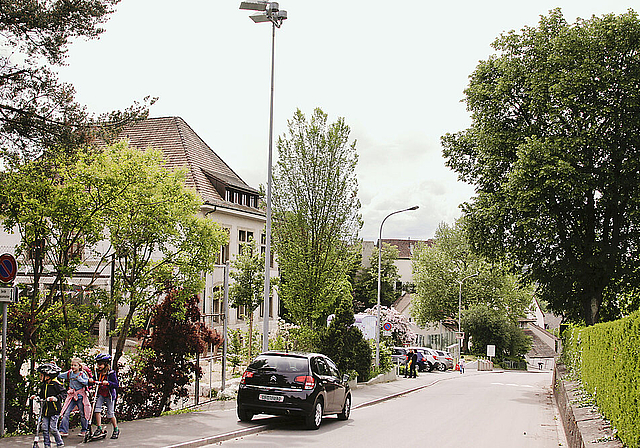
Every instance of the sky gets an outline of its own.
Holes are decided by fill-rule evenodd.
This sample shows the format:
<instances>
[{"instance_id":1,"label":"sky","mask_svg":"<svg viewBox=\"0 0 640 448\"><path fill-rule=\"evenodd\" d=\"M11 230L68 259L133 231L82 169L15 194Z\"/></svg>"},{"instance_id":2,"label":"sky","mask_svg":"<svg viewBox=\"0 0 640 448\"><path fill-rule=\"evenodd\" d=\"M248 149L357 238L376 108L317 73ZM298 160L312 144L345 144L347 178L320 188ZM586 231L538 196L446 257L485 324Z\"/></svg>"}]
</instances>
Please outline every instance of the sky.
<instances>
[{"instance_id":1,"label":"sky","mask_svg":"<svg viewBox=\"0 0 640 448\"><path fill-rule=\"evenodd\" d=\"M281 0L280 9L288 11L288 18L275 34L274 156L278 157L275 140L287 133L287 122L298 108L309 117L317 106L327 113L331 122L342 116L350 127L359 157L357 172L363 227L359 235L366 240L377 241L381 222L390 212L418 205L420 209L394 215L384 223L383 238L430 239L441 222L452 224L460 215L459 205L473 197L473 187L457 180L457 175L445 166L439 137L468 128L471 120L462 101L469 77L478 63L493 54L491 43L502 33L538 24L540 16L559 6L568 22L609 13L621 14L632 8L639 11L638 2L611 0L535 0L428 2L389 1ZM59 70L61 80L74 84L78 100L92 112L99 113L125 108L148 95L159 98L149 111L152 117L180 116L248 184L255 188L267 182L271 43L271 24L255 24L249 17L252 12L239 9L240 0L121 0L99 40L77 41L70 46L66 66Z\"/></svg>"}]
</instances>

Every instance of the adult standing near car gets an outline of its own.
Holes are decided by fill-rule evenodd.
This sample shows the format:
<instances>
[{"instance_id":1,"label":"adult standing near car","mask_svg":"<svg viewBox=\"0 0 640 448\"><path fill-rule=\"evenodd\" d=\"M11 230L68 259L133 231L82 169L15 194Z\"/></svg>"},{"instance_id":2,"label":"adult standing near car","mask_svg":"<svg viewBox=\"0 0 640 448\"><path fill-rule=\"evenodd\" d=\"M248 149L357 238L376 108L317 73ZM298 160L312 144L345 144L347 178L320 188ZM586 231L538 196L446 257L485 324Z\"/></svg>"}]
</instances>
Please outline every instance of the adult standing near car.
<instances>
[{"instance_id":1,"label":"adult standing near car","mask_svg":"<svg viewBox=\"0 0 640 448\"><path fill-rule=\"evenodd\" d=\"M464 373L465 363L464 357L461 357L459 363L459 367L461 375L462 374Z\"/></svg>"},{"instance_id":2,"label":"adult standing near car","mask_svg":"<svg viewBox=\"0 0 640 448\"><path fill-rule=\"evenodd\" d=\"M417 353L413 348L410 352L411 356L410 367L410 378L417 378L416 368L418 357Z\"/></svg>"}]
</instances>

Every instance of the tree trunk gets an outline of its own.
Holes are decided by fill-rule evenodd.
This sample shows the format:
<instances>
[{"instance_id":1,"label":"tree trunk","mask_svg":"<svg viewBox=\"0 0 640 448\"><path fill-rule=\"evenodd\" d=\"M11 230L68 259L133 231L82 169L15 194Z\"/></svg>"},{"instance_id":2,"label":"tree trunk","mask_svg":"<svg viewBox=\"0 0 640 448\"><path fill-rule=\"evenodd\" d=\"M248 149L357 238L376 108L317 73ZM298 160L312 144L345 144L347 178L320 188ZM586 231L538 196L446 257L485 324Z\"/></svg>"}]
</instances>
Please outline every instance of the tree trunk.
<instances>
[{"instance_id":1,"label":"tree trunk","mask_svg":"<svg viewBox=\"0 0 640 448\"><path fill-rule=\"evenodd\" d=\"M249 316L249 341L248 356L250 362L252 359L252 342L253 322L253 312L251 312Z\"/></svg>"},{"instance_id":2,"label":"tree trunk","mask_svg":"<svg viewBox=\"0 0 640 448\"><path fill-rule=\"evenodd\" d=\"M112 366L113 370L117 370L118 360L122 356L127 336L132 320L134 314L137 309L137 304L130 302L130 306L129 311L123 322L118 338Z\"/></svg>"}]
</instances>

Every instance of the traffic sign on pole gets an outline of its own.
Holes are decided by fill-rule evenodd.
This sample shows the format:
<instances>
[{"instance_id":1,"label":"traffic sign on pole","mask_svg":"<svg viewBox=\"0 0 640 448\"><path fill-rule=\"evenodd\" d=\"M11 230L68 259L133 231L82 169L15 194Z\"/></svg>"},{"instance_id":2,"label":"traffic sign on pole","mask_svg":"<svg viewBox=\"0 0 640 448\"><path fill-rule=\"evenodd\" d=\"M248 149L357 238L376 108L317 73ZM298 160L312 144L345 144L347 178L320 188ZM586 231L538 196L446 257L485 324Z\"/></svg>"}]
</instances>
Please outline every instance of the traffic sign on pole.
<instances>
[{"instance_id":1,"label":"traffic sign on pole","mask_svg":"<svg viewBox=\"0 0 640 448\"><path fill-rule=\"evenodd\" d=\"M0 256L0 282L7 283L11 283L15 278L17 274L17 265L15 257L10 254L6 253Z\"/></svg>"}]
</instances>

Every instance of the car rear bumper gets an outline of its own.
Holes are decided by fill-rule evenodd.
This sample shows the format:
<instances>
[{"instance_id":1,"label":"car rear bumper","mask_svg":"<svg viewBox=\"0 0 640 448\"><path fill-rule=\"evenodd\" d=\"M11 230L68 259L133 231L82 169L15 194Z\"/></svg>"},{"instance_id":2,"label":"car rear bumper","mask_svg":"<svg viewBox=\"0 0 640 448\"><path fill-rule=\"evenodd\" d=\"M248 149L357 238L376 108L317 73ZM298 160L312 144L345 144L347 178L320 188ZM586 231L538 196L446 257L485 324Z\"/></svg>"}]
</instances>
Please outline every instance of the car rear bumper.
<instances>
[{"instance_id":1,"label":"car rear bumper","mask_svg":"<svg viewBox=\"0 0 640 448\"><path fill-rule=\"evenodd\" d=\"M312 411L314 406L316 391L292 390L291 391L282 389L272 390L267 390L264 388L256 388L249 386L241 386L238 391L237 400L237 406L241 409L252 412L255 414L261 413L275 415L309 415ZM272 402L259 399L260 394L266 394L280 396L284 397L282 402Z\"/></svg>"}]
</instances>

